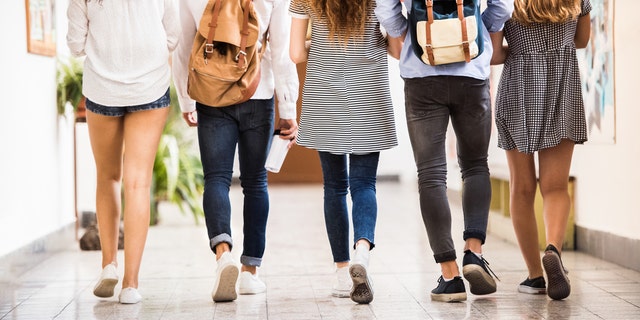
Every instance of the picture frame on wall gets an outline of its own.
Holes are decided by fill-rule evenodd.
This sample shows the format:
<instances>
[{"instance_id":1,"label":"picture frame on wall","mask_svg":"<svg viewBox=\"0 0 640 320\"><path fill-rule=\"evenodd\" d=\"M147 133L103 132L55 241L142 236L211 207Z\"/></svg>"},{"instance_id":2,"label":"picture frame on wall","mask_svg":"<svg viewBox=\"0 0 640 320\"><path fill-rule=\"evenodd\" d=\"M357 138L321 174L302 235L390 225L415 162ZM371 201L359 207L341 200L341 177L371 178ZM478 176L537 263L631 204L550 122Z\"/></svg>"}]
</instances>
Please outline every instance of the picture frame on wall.
<instances>
[{"instance_id":1,"label":"picture frame on wall","mask_svg":"<svg viewBox=\"0 0 640 320\"><path fill-rule=\"evenodd\" d=\"M615 66L614 59L614 0L591 0L592 8L590 13L591 23L591 35L589 43L585 49L579 49L577 52L582 82L582 89L586 115L589 143L606 144L616 144L616 117L614 75Z\"/></svg>"},{"instance_id":2,"label":"picture frame on wall","mask_svg":"<svg viewBox=\"0 0 640 320\"><path fill-rule=\"evenodd\" d=\"M27 52L52 57L56 55L55 12L55 0L25 0L26 11L27 39Z\"/></svg>"}]
</instances>

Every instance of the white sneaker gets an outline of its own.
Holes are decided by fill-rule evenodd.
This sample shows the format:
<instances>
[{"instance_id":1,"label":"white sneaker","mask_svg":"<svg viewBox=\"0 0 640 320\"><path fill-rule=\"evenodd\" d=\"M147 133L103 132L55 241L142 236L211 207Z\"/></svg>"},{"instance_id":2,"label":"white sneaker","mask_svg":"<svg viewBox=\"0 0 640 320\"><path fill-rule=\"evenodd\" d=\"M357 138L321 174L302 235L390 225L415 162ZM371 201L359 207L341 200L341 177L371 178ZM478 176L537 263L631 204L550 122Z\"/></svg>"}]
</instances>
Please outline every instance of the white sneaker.
<instances>
[{"instance_id":1,"label":"white sneaker","mask_svg":"<svg viewBox=\"0 0 640 320\"><path fill-rule=\"evenodd\" d=\"M94 288L93 292L95 296L105 298L110 297L114 295L114 289L118 281L118 276L115 264L111 263L103 268L100 278L96 284Z\"/></svg>"},{"instance_id":2,"label":"white sneaker","mask_svg":"<svg viewBox=\"0 0 640 320\"><path fill-rule=\"evenodd\" d=\"M217 262L217 274L212 296L213 301L218 302L232 301L237 298L236 287L236 283L239 273L239 269L234 260L230 252L224 252Z\"/></svg>"},{"instance_id":3,"label":"white sneaker","mask_svg":"<svg viewBox=\"0 0 640 320\"><path fill-rule=\"evenodd\" d=\"M239 294L244 295L249 295L262 293L266 291L266 286L264 282L260 280L257 274L253 274L247 271L245 271L240 274L239 281Z\"/></svg>"},{"instance_id":4,"label":"white sneaker","mask_svg":"<svg viewBox=\"0 0 640 320\"><path fill-rule=\"evenodd\" d=\"M333 287L332 296L340 298L346 298L350 297L350 294L352 286L352 281L349 274L349 267L343 267L341 268L337 268L335 272L336 277L336 281Z\"/></svg>"},{"instance_id":5,"label":"white sneaker","mask_svg":"<svg viewBox=\"0 0 640 320\"><path fill-rule=\"evenodd\" d=\"M122 289L122 290L119 295L119 302L122 304L134 304L138 303L143 299L136 288L129 287Z\"/></svg>"},{"instance_id":6,"label":"white sneaker","mask_svg":"<svg viewBox=\"0 0 640 320\"><path fill-rule=\"evenodd\" d=\"M351 300L360 304L369 304L373 299L373 291L370 278L367 271L369 260L369 249L365 246L360 245L357 246L354 254L354 258L350 267L349 272L351 276L352 283L352 289L350 295Z\"/></svg>"}]
</instances>

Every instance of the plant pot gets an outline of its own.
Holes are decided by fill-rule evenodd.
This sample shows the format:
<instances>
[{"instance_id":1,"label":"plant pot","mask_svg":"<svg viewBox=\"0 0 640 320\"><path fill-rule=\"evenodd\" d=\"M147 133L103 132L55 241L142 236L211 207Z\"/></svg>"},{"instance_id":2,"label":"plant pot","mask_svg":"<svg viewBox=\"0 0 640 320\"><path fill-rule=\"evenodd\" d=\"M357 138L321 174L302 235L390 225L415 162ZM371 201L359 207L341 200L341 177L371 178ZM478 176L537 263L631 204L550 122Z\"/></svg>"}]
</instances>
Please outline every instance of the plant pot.
<instances>
[{"instance_id":1,"label":"plant pot","mask_svg":"<svg viewBox=\"0 0 640 320\"><path fill-rule=\"evenodd\" d=\"M82 98L79 102L76 108L75 115L76 122L86 122L86 99L87 98L83 97Z\"/></svg>"}]
</instances>

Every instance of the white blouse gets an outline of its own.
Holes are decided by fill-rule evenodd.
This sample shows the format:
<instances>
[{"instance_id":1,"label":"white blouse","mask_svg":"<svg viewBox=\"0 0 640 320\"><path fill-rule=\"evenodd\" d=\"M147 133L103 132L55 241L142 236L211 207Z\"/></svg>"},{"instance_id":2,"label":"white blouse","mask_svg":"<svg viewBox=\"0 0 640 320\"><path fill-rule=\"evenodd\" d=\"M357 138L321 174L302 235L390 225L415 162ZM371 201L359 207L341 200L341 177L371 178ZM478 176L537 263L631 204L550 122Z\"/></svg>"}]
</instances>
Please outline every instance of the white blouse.
<instances>
[{"instance_id":1,"label":"white blouse","mask_svg":"<svg viewBox=\"0 0 640 320\"><path fill-rule=\"evenodd\" d=\"M83 84L83 94L92 101L107 106L127 106L144 104L155 101L163 95L170 86L171 70L169 63L170 54L177 45L180 28L177 7L174 0L152 0L138 1L116 0L70 0L67 12L69 22L67 37L67 43L73 56L86 56L84 63Z\"/></svg>"}]
</instances>

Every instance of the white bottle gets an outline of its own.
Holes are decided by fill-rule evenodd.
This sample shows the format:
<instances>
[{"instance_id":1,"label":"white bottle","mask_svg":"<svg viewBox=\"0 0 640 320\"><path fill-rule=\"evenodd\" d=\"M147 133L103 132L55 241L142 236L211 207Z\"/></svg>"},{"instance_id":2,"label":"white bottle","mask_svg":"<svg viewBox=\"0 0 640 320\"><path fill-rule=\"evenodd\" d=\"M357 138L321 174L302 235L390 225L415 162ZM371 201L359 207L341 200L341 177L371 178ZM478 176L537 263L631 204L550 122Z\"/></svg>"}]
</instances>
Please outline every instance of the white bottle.
<instances>
[{"instance_id":1,"label":"white bottle","mask_svg":"<svg viewBox=\"0 0 640 320\"><path fill-rule=\"evenodd\" d=\"M273 135L269 152L266 160L265 167L268 171L275 173L279 172L289 149L290 140L280 138L280 130L275 130Z\"/></svg>"}]
</instances>

